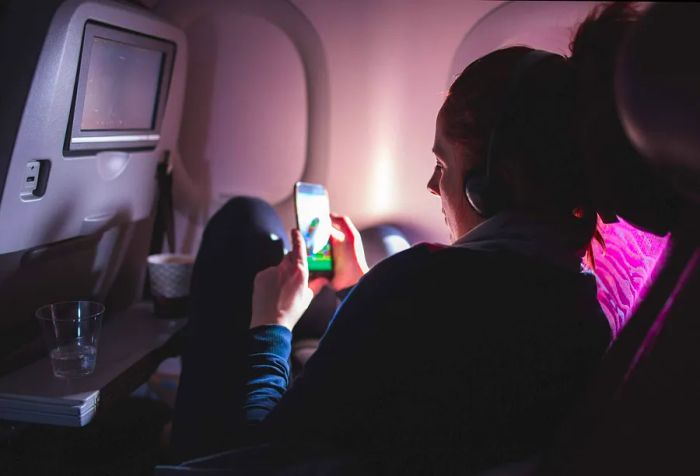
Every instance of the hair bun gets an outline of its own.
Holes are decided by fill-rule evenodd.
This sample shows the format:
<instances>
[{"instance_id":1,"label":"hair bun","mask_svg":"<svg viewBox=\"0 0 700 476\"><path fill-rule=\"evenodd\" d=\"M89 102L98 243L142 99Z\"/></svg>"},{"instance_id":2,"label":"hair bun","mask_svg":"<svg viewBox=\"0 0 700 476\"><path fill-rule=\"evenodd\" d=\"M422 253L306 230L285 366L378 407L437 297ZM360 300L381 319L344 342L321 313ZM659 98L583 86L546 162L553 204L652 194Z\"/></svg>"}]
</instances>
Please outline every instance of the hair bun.
<instances>
[{"instance_id":1,"label":"hair bun","mask_svg":"<svg viewBox=\"0 0 700 476\"><path fill-rule=\"evenodd\" d=\"M584 56L586 52L596 52L604 54L619 45L627 33L629 27L638 21L642 14L642 9L634 3L626 2L615 2L596 6L583 22L579 26L570 46L572 58L575 62L577 57Z\"/></svg>"},{"instance_id":2,"label":"hair bun","mask_svg":"<svg viewBox=\"0 0 700 476\"><path fill-rule=\"evenodd\" d=\"M606 5L598 5L580 25L570 45L571 56L570 61L575 69L581 71L599 70L599 72L612 71L619 48L630 26L639 19L641 12L633 3L620 2Z\"/></svg>"}]
</instances>

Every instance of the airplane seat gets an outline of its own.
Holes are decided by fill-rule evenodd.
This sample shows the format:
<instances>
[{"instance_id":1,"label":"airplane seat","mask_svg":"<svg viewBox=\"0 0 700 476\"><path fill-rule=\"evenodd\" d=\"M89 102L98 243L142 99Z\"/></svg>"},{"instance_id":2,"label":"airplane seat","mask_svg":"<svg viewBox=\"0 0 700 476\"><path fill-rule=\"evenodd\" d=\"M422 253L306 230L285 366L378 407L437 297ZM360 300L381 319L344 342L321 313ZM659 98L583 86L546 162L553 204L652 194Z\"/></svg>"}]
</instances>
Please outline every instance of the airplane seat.
<instances>
[{"instance_id":1,"label":"airplane seat","mask_svg":"<svg viewBox=\"0 0 700 476\"><path fill-rule=\"evenodd\" d=\"M380 224L360 230L368 266L372 267L385 258L409 248L411 245L408 238L398 225Z\"/></svg>"},{"instance_id":2,"label":"airplane seat","mask_svg":"<svg viewBox=\"0 0 700 476\"><path fill-rule=\"evenodd\" d=\"M615 82L617 108L626 134L643 159L672 190L677 198L677 216L672 226L668 246L661 259L652 285L607 354L577 412L566 425L556 445L546 456L536 475L676 474L698 471L696 457L697 429L700 425L700 381L700 355L697 351L700 334L700 166L700 64L698 56L686 54L700 47L697 25L700 20L700 4L657 4L650 8L628 36L618 59Z\"/></svg>"},{"instance_id":3,"label":"airplane seat","mask_svg":"<svg viewBox=\"0 0 700 476\"><path fill-rule=\"evenodd\" d=\"M0 75L2 102L0 109L0 309L0 375L8 374L40 358L46 352L33 311L48 303L79 299L96 300L107 304L106 320L141 298L153 218L156 165L176 149L184 92L187 51L184 32L136 5L108 0L7 0L0 6L0 64L13 74Z\"/></svg>"}]
</instances>

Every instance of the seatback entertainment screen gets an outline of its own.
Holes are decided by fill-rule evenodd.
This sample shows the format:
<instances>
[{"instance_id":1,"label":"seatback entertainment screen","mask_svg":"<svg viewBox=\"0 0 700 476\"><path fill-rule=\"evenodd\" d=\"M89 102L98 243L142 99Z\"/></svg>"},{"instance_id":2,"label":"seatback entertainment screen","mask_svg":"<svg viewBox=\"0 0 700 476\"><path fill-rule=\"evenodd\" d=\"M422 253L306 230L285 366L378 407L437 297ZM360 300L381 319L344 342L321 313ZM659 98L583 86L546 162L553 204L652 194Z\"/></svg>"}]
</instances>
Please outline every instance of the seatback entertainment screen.
<instances>
[{"instance_id":1,"label":"seatback entertainment screen","mask_svg":"<svg viewBox=\"0 0 700 476\"><path fill-rule=\"evenodd\" d=\"M164 53L97 37L93 41L90 57L80 129L84 131L89 130L141 130L153 128L154 115L157 104L159 84Z\"/></svg>"},{"instance_id":2,"label":"seatback entertainment screen","mask_svg":"<svg viewBox=\"0 0 700 476\"><path fill-rule=\"evenodd\" d=\"M150 148L155 147L159 139L160 124L166 101L175 50L175 45L167 41L88 21L85 27L76 91L72 113L71 127L67 145L67 151Z\"/></svg>"}]
</instances>

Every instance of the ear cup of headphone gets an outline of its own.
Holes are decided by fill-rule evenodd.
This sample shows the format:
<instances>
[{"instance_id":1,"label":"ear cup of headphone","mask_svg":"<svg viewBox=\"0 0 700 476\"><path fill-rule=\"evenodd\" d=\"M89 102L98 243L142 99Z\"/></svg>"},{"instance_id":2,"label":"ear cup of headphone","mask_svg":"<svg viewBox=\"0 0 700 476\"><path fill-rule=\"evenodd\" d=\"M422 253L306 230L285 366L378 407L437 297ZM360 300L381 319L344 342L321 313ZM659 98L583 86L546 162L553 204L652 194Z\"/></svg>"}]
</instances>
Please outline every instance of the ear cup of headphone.
<instances>
[{"instance_id":1,"label":"ear cup of headphone","mask_svg":"<svg viewBox=\"0 0 700 476\"><path fill-rule=\"evenodd\" d=\"M527 53L517 64L505 97L504 106L499 118L489 137L486 157L484 163L468 173L465 178L465 195L472 208L480 215L484 217L490 217L505 207L510 199L507 189L492 172L499 158L501 148L500 143L508 139L503 139L505 123L511 118L520 114L517 103L513 105L518 96L520 84L525 73L541 60L556 55L549 52L538 50L534 50Z\"/></svg>"},{"instance_id":2,"label":"ear cup of headphone","mask_svg":"<svg viewBox=\"0 0 700 476\"><path fill-rule=\"evenodd\" d=\"M488 216L489 212L488 199L487 200L488 190L487 192L489 180L482 170L468 173L465 179L465 193L467 200L472 208L480 215L484 216Z\"/></svg>"}]
</instances>

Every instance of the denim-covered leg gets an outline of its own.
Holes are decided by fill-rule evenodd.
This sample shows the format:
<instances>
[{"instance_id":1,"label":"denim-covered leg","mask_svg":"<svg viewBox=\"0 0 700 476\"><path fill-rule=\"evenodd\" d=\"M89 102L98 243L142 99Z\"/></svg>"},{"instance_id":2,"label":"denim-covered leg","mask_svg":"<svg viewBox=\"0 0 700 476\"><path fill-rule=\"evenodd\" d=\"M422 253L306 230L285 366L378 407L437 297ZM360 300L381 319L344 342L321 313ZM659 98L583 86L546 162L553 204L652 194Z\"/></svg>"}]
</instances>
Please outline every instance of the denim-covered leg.
<instances>
[{"instance_id":1,"label":"denim-covered leg","mask_svg":"<svg viewBox=\"0 0 700 476\"><path fill-rule=\"evenodd\" d=\"M251 317L251 301L254 276L263 269L278 264L283 256L285 249L289 249L287 233L274 209L264 201L254 198L238 197L232 199L213 216L206 227L194 267L191 288L191 311L187 331L182 370L176 404L171 447L174 458L181 461L227 449L238 442L236 433L242 396L242 380L246 365L245 340Z\"/></svg>"}]
</instances>

